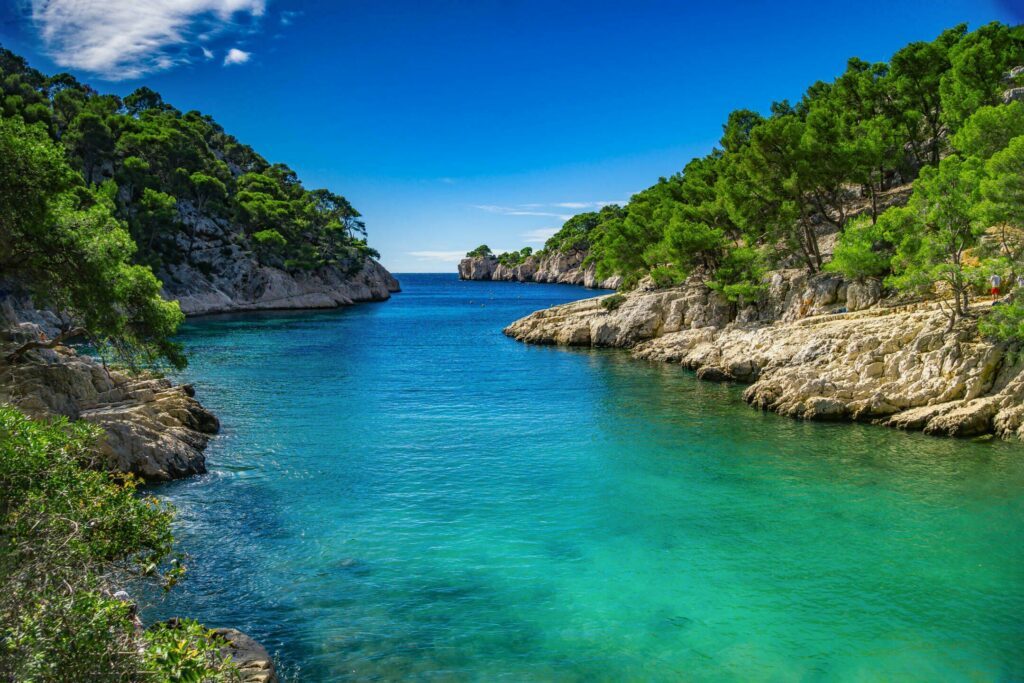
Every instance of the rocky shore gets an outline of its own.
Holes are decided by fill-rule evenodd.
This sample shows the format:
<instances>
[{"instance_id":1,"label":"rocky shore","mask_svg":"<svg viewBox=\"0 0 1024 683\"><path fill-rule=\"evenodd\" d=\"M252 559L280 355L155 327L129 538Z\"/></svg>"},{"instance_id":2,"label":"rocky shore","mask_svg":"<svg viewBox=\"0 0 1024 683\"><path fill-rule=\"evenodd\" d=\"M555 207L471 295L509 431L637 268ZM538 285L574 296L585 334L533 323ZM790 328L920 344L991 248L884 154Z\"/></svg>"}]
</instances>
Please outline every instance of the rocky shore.
<instances>
[{"instance_id":1,"label":"rocky shore","mask_svg":"<svg viewBox=\"0 0 1024 683\"><path fill-rule=\"evenodd\" d=\"M59 346L53 349L35 349L13 364L0 356L0 403L13 405L32 417L63 416L96 424L104 430L105 437L101 445L102 467L112 471L134 474L148 481L164 481L206 472L204 451L210 435L219 432L219 420L194 398L194 390L188 385L175 385L167 379L151 376L135 376L104 368L100 363L67 347ZM27 339L38 337L41 328L36 323L22 323L3 332L3 355Z\"/></svg>"},{"instance_id":2,"label":"rocky shore","mask_svg":"<svg viewBox=\"0 0 1024 683\"><path fill-rule=\"evenodd\" d=\"M597 278L595 264L583 265L587 255L584 251L574 250L569 252L559 252L529 256L520 264L512 267L502 264L493 256L466 258L459 262L458 269L460 279L465 280L535 282L580 285L588 288L617 289L621 283L621 277L615 276L601 280Z\"/></svg>"},{"instance_id":3,"label":"rocky shore","mask_svg":"<svg viewBox=\"0 0 1024 683\"><path fill-rule=\"evenodd\" d=\"M225 263L207 275L188 265L178 265L163 275L165 297L178 300L183 312L188 315L265 310L334 308L361 302L384 301L400 289L399 282L378 262L368 257L353 274L338 268L323 268L309 272L293 273L260 264L253 259L239 255L238 259Z\"/></svg>"},{"instance_id":4,"label":"rocky shore","mask_svg":"<svg viewBox=\"0 0 1024 683\"><path fill-rule=\"evenodd\" d=\"M694 279L679 287L655 290L649 282L610 305L601 305L606 296L540 310L506 327L505 334L528 343L627 348L636 358L677 363L696 372L699 379L750 383L743 396L752 406L803 419L864 421L939 435L1024 437L1024 363L1002 347L981 339L969 319L947 333L948 320L936 301L903 305L882 301L878 282L848 283L830 274L811 277L800 271L777 271L771 276L768 294L757 304L740 309Z\"/></svg>"}]
</instances>

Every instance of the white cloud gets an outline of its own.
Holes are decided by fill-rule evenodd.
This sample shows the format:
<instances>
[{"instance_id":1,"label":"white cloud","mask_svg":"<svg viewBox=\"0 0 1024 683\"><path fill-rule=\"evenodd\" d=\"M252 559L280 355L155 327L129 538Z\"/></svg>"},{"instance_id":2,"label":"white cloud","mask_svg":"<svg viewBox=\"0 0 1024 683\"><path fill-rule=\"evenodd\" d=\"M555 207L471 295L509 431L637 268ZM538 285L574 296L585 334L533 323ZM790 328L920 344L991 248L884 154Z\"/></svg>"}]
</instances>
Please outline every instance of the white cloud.
<instances>
[{"instance_id":1,"label":"white cloud","mask_svg":"<svg viewBox=\"0 0 1024 683\"><path fill-rule=\"evenodd\" d=\"M49 53L57 64L95 73L110 80L129 79L189 62L187 46L204 34L218 33L233 27L234 18L241 14L256 19L264 14L267 0L98 0L31 0L31 16Z\"/></svg>"},{"instance_id":2,"label":"white cloud","mask_svg":"<svg viewBox=\"0 0 1024 683\"><path fill-rule=\"evenodd\" d=\"M450 251L436 251L427 250L423 251L416 251L406 252L407 254L416 258L422 261L432 261L457 262L466 256L466 250Z\"/></svg>"},{"instance_id":3,"label":"white cloud","mask_svg":"<svg viewBox=\"0 0 1024 683\"><path fill-rule=\"evenodd\" d=\"M563 210L570 210L576 212L587 210L597 210L612 204L626 205L626 201L617 201L605 201L538 203L525 203L512 206L486 205L474 205L475 208L492 213L513 216L533 216L557 218L562 221L568 220L574 214L566 214Z\"/></svg>"},{"instance_id":4,"label":"white cloud","mask_svg":"<svg viewBox=\"0 0 1024 683\"><path fill-rule=\"evenodd\" d=\"M251 53L235 48L231 48L225 57L223 63L225 66L235 64L243 64L249 61L251 57Z\"/></svg>"},{"instance_id":5,"label":"white cloud","mask_svg":"<svg viewBox=\"0 0 1024 683\"><path fill-rule=\"evenodd\" d=\"M529 216L554 217L564 221L569 219L572 215L547 211L538 211L530 209L536 205L520 205L516 207L511 207L492 205L474 205L475 208L492 213L497 213L502 215L517 216Z\"/></svg>"},{"instance_id":6,"label":"white cloud","mask_svg":"<svg viewBox=\"0 0 1024 683\"><path fill-rule=\"evenodd\" d=\"M521 236L527 243L538 243L543 244L560 229L556 227L549 228L543 228L532 230L522 234Z\"/></svg>"},{"instance_id":7,"label":"white cloud","mask_svg":"<svg viewBox=\"0 0 1024 683\"><path fill-rule=\"evenodd\" d=\"M205 47L201 47L203 55L206 59L211 59L214 57L214 53L209 49Z\"/></svg>"}]
</instances>

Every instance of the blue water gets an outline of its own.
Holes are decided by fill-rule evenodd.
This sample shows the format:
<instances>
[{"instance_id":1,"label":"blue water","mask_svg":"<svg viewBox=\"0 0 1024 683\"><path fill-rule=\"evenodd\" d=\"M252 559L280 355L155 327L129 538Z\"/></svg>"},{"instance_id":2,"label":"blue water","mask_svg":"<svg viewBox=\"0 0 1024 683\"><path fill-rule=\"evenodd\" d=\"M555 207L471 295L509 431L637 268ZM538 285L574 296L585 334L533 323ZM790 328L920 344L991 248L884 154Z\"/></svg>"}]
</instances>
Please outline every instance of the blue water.
<instances>
[{"instance_id":1,"label":"blue water","mask_svg":"<svg viewBox=\"0 0 1024 683\"><path fill-rule=\"evenodd\" d=\"M501 328L523 314L594 293L570 286L461 282L447 275L405 275L403 292L388 302L336 311L209 318L190 322L182 336L193 359L185 377L196 384L199 397L223 419L224 431L208 449L210 474L157 489L179 507L178 537L192 558L189 578L147 616L189 614L211 625L233 625L254 635L309 681L419 679L446 680L1024 680L1024 449L1018 445L943 440L867 426L804 423L756 412L741 402L741 388L700 382L679 367L635 361L623 352L530 347L503 337Z\"/></svg>"}]
</instances>

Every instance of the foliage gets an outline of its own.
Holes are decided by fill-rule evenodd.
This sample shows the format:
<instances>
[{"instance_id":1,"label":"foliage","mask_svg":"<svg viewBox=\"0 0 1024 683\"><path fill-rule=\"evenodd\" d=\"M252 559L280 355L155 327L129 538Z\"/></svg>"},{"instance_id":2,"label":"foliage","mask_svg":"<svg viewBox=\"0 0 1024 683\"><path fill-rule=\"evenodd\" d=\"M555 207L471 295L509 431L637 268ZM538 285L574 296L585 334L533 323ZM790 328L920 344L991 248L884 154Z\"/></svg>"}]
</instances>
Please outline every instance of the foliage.
<instances>
[{"instance_id":1,"label":"foliage","mask_svg":"<svg viewBox=\"0 0 1024 683\"><path fill-rule=\"evenodd\" d=\"M0 572L5 590L0 595L0 679L31 681L201 680L174 677L174 669L206 671L212 681L231 672L211 648L200 645L205 636L201 627L190 625L187 640L198 645L180 650L175 663L161 655L170 645L160 630L142 637L136 628L133 604L115 593L121 588L148 582L170 587L185 571L177 561L167 562L172 549L172 509L151 497L140 496L131 477L119 479L95 469L98 428L84 423L70 423L66 420L33 421L11 407L0 406Z\"/></svg>"},{"instance_id":2,"label":"foliage","mask_svg":"<svg viewBox=\"0 0 1024 683\"><path fill-rule=\"evenodd\" d=\"M948 49L950 68L941 76L940 89L942 118L950 128L955 130L980 107L998 103L1004 87L1003 76L1009 69L1024 62L1024 26L1011 27L997 22L993 22L966 34Z\"/></svg>"},{"instance_id":3,"label":"foliage","mask_svg":"<svg viewBox=\"0 0 1024 683\"><path fill-rule=\"evenodd\" d=\"M870 277L881 277L889 273L896 244L910 231L911 215L907 208L895 207L884 213L875 223L864 216L854 221L847 227L835 249L832 261L826 265L826 270L843 274L852 279L861 280Z\"/></svg>"},{"instance_id":4,"label":"foliage","mask_svg":"<svg viewBox=\"0 0 1024 683\"><path fill-rule=\"evenodd\" d=\"M493 256L492 250L486 245L481 245L476 248L466 253L466 258L481 258L486 257Z\"/></svg>"},{"instance_id":5,"label":"foliage","mask_svg":"<svg viewBox=\"0 0 1024 683\"><path fill-rule=\"evenodd\" d=\"M963 160L955 155L942 160L938 166L926 168L915 183L913 194L908 205L899 215L905 231L893 257L893 272L888 281L899 289L931 292L937 283L947 287L952 297L949 313L951 325L964 314L968 305L973 265L966 257L968 251L977 245L984 230L973 216L980 192L980 163L975 159Z\"/></svg>"},{"instance_id":6,"label":"foliage","mask_svg":"<svg viewBox=\"0 0 1024 683\"><path fill-rule=\"evenodd\" d=\"M498 262L507 267L515 267L525 262L533 253L532 247L525 247L518 251L508 252L504 252L498 255Z\"/></svg>"},{"instance_id":7,"label":"foliage","mask_svg":"<svg viewBox=\"0 0 1024 683\"><path fill-rule=\"evenodd\" d=\"M610 312L617 310L625 302L626 298L624 295L618 294L612 294L601 299L600 304L605 311Z\"/></svg>"},{"instance_id":8,"label":"foliage","mask_svg":"<svg viewBox=\"0 0 1024 683\"><path fill-rule=\"evenodd\" d=\"M1005 148L1013 138L1024 135L1024 103L1015 101L1007 105L985 106L973 113L951 139L953 146L965 157L975 156L986 160L997 152Z\"/></svg>"},{"instance_id":9,"label":"foliage","mask_svg":"<svg viewBox=\"0 0 1024 683\"><path fill-rule=\"evenodd\" d=\"M1007 303L993 307L989 312L978 321L979 331L985 336L1000 341L1019 342L1024 341L1024 301L1020 293L1015 293L1014 297Z\"/></svg>"},{"instance_id":10,"label":"foliage","mask_svg":"<svg viewBox=\"0 0 1024 683\"><path fill-rule=\"evenodd\" d=\"M188 236L186 251L191 252L195 240L194 219L182 220L190 208L215 220L237 220L247 231L243 244L264 255L252 238L255 233L273 229L286 238L286 244L271 256L276 264L289 263L301 269L359 263L376 253L366 245L365 226L358 213L345 198L326 190L306 190L293 171L283 164L272 164L225 132L212 118L195 111L182 113L149 88L142 87L123 98L100 94L65 73L47 78L16 55L0 47L0 96L3 118L41 124L62 150L89 189L113 179L119 188L112 198L114 216L126 222L138 246L136 261L156 268L182 258L178 238L184 232Z\"/></svg>"},{"instance_id":11,"label":"foliage","mask_svg":"<svg viewBox=\"0 0 1024 683\"><path fill-rule=\"evenodd\" d=\"M1004 229L1011 226L1019 230L1024 230L1024 134L1013 139L1004 149L992 155L985 165L985 176L980 186L984 201L978 208L979 214L985 223L998 225ZM1011 250L1010 256L1016 259L1020 256L1019 250Z\"/></svg>"},{"instance_id":12,"label":"foliage","mask_svg":"<svg viewBox=\"0 0 1024 683\"><path fill-rule=\"evenodd\" d=\"M237 670L230 658L220 654L225 640L194 620L173 620L152 625L143 635L144 648L143 655L144 671L152 672L152 679L164 683L210 683L238 680Z\"/></svg>"},{"instance_id":13,"label":"foliage","mask_svg":"<svg viewBox=\"0 0 1024 683\"><path fill-rule=\"evenodd\" d=\"M272 229L265 229L257 232L253 234L253 238L257 251L263 262L270 263L279 262L283 254L283 250L288 241L276 230Z\"/></svg>"},{"instance_id":14,"label":"foliage","mask_svg":"<svg viewBox=\"0 0 1024 683\"><path fill-rule=\"evenodd\" d=\"M161 357L179 368L185 364L180 348L170 340L183 317L176 303L160 299L160 284L148 267L130 264L136 245L115 215L113 186L87 187L80 176L71 169L62 152L39 124L28 126L18 119L0 119L0 218L0 273L17 280L31 292L37 305L48 306L70 318L73 327L82 327L99 347L114 351L122 360L151 362Z\"/></svg>"},{"instance_id":15,"label":"foliage","mask_svg":"<svg viewBox=\"0 0 1024 683\"><path fill-rule=\"evenodd\" d=\"M622 288L634 287L646 274L665 287L698 272L708 286L740 304L756 300L765 289L764 275L768 268L802 266L812 273L825 269L855 278L886 277L890 286L917 291L934 290L939 283L957 292L960 308L987 269L1003 268L1019 274L1024 243L1024 159L1024 143L1011 142L1024 133L1024 104L999 105L1008 69L1024 63L1024 28L992 23L970 32L961 24L943 32L933 40L909 43L885 62L869 62L853 57L834 81L813 83L797 103L773 102L766 114L744 108L728 114L718 149L685 165L683 170L634 195L627 204L572 216L545 245L544 252L588 251L584 265L595 265L599 277L622 276ZM910 209L884 209L890 189L912 181L923 176ZM818 244L827 233L839 233L833 261L827 264ZM961 155L943 166L939 162L953 150ZM995 225L994 234L982 240L983 228ZM510 263L519 258L511 252L500 257Z\"/></svg>"},{"instance_id":16,"label":"foliage","mask_svg":"<svg viewBox=\"0 0 1024 683\"><path fill-rule=\"evenodd\" d=\"M763 293L766 287L765 281L764 253L751 247L742 246L728 251L706 284L712 289L721 292L730 301L743 305L756 301Z\"/></svg>"},{"instance_id":17,"label":"foliage","mask_svg":"<svg viewBox=\"0 0 1024 683\"><path fill-rule=\"evenodd\" d=\"M568 219L556 233L545 242L543 251L549 253L558 252L563 253L573 251L592 251L596 246L600 225L614 218L622 216L623 212L620 206L614 204L610 204L603 207L598 211L578 214Z\"/></svg>"}]
</instances>

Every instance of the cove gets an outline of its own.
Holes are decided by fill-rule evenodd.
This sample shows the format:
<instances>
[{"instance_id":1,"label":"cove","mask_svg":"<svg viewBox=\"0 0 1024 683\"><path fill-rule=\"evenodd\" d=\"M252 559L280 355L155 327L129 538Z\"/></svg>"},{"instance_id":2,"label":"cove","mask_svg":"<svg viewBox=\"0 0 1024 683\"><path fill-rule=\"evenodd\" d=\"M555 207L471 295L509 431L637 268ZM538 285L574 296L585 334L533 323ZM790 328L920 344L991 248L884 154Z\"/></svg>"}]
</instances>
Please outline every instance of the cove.
<instances>
[{"instance_id":1,"label":"cove","mask_svg":"<svg viewBox=\"0 0 1024 683\"><path fill-rule=\"evenodd\" d=\"M181 339L192 356L186 379L225 427L207 452L211 473L154 489L179 508L179 548L191 555L189 577L145 615L152 619L188 614L212 626L229 625L245 630L311 681L422 678L437 680L1011 680L1024 678L1024 449L1018 444L940 439L864 425L804 423L752 410L741 401L742 388L701 382L679 367L633 360L623 352L530 347L502 336L504 325L535 310L596 293L570 286L459 281L450 275L404 275L402 292L388 302L340 310L197 319L186 325Z\"/></svg>"}]
</instances>

